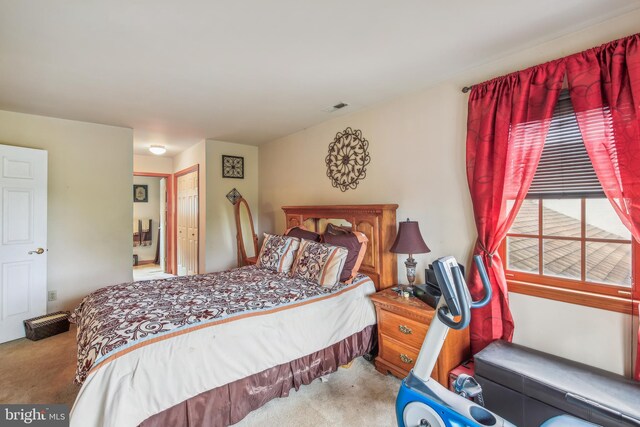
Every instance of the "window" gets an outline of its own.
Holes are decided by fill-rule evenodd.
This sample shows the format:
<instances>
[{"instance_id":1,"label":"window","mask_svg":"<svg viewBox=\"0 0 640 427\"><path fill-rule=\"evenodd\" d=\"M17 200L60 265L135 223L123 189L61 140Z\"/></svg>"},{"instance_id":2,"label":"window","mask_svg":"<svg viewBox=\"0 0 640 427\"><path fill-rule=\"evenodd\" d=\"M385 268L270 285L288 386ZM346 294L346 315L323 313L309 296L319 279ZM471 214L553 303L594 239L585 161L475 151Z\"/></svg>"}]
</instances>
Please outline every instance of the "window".
<instances>
[{"instance_id":1,"label":"window","mask_svg":"<svg viewBox=\"0 0 640 427\"><path fill-rule=\"evenodd\" d=\"M544 286L548 293L550 288L586 292L591 294L628 299L632 296L634 247L630 233L622 223L604 194L584 146L568 93L563 91L556 106L539 165L528 194L506 238L502 248L506 261L506 274L512 290L526 283ZM555 298L570 301L570 294L565 292L565 298ZM530 290L525 293L536 294Z\"/></svg>"}]
</instances>

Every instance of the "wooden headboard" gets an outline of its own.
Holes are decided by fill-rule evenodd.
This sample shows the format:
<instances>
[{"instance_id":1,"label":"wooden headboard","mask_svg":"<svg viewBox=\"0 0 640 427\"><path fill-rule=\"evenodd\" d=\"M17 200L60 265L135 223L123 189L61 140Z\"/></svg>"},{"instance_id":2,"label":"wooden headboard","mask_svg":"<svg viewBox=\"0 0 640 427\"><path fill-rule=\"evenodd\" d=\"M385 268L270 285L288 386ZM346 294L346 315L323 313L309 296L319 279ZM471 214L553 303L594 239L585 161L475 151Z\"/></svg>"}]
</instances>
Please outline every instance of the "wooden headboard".
<instances>
[{"instance_id":1,"label":"wooden headboard","mask_svg":"<svg viewBox=\"0 0 640 427\"><path fill-rule=\"evenodd\" d=\"M302 226L310 230L321 234L325 231L327 224L331 223L336 225L351 226L352 230L360 231L366 235L369 241L360 271L370 277L379 291L397 284L397 255L388 251L396 236L397 225L396 220L397 204L377 204L373 205L345 205L311 206L282 206L286 216L286 228Z\"/></svg>"}]
</instances>

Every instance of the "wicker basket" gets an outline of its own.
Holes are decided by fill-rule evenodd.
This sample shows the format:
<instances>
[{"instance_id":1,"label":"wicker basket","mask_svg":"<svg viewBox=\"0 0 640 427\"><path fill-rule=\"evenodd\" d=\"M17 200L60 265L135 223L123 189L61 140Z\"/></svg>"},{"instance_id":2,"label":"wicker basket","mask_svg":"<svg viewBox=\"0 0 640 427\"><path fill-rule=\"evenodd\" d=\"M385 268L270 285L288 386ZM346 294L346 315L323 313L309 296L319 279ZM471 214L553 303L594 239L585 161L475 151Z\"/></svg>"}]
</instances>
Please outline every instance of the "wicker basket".
<instances>
[{"instance_id":1,"label":"wicker basket","mask_svg":"<svg viewBox=\"0 0 640 427\"><path fill-rule=\"evenodd\" d=\"M25 320L24 322L26 338L35 341L68 331L70 326L69 317L70 313L67 311L61 311Z\"/></svg>"}]
</instances>

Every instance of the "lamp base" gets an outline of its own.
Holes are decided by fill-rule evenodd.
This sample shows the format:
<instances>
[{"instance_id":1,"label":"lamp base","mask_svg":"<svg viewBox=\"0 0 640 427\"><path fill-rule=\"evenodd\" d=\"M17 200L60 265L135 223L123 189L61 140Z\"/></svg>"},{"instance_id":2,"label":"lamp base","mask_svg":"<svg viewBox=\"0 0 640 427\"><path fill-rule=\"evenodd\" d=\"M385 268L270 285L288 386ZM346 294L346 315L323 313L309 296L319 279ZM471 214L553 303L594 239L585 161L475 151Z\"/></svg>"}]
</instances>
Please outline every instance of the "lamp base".
<instances>
[{"instance_id":1,"label":"lamp base","mask_svg":"<svg viewBox=\"0 0 640 427\"><path fill-rule=\"evenodd\" d=\"M400 287L403 291L407 291L413 294L413 285L415 281L416 277L416 271L417 263L410 253L405 263L408 285L401 285Z\"/></svg>"}]
</instances>

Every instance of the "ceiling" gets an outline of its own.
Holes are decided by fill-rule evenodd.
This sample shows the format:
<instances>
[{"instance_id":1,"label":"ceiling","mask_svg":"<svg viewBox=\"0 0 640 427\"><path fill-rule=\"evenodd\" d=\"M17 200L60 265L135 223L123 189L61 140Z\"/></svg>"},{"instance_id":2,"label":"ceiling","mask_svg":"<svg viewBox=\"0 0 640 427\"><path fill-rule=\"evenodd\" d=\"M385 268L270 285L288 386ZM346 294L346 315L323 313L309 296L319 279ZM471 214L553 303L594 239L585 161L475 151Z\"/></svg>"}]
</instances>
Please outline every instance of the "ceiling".
<instances>
[{"instance_id":1,"label":"ceiling","mask_svg":"<svg viewBox=\"0 0 640 427\"><path fill-rule=\"evenodd\" d=\"M166 143L172 153L205 138L252 144L260 144L330 119L430 85L456 73L527 46L531 46L640 7L639 0L483 0L327 0L321 1L287 0L108 0L0 0L0 109L134 128L136 152L144 152L150 143ZM322 110L343 100L351 106L332 114Z\"/></svg>"}]
</instances>

